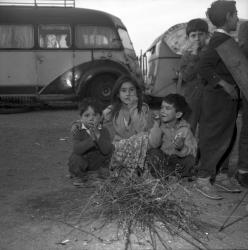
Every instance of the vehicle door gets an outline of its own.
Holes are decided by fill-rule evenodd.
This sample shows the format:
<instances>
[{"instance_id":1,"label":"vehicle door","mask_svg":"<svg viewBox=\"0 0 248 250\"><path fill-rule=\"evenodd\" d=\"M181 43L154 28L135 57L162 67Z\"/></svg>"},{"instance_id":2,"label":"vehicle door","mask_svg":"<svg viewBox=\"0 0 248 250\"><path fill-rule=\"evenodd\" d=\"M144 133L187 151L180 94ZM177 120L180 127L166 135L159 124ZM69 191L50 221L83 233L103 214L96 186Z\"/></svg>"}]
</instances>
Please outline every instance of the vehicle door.
<instances>
[{"instance_id":1,"label":"vehicle door","mask_svg":"<svg viewBox=\"0 0 248 250\"><path fill-rule=\"evenodd\" d=\"M74 51L72 48L72 31L70 25L58 24L46 24L40 25L38 27L39 50L37 50L36 57L38 73L38 82L40 93L43 93L45 88L54 82L55 79L62 75L69 70L72 70L74 67ZM57 94L56 85L54 89L49 87L50 94ZM72 84L68 81L65 81L65 84ZM72 80L72 75L70 75L70 80ZM63 86L66 88L67 86Z\"/></svg>"}]
</instances>

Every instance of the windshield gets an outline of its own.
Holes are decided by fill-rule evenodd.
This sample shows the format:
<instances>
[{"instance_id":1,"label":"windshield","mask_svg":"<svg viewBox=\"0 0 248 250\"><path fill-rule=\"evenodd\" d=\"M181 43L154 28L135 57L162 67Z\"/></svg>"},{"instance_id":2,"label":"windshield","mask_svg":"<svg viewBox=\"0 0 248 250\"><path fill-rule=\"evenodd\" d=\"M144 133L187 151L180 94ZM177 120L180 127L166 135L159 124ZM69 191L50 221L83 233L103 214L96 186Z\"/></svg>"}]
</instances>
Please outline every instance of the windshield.
<instances>
[{"instance_id":1,"label":"windshield","mask_svg":"<svg viewBox=\"0 0 248 250\"><path fill-rule=\"evenodd\" d=\"M119 34L124 48L133 50L133 45L128 34L126 30L119 28L118 31Z\"/></svg>"}]
</instances>

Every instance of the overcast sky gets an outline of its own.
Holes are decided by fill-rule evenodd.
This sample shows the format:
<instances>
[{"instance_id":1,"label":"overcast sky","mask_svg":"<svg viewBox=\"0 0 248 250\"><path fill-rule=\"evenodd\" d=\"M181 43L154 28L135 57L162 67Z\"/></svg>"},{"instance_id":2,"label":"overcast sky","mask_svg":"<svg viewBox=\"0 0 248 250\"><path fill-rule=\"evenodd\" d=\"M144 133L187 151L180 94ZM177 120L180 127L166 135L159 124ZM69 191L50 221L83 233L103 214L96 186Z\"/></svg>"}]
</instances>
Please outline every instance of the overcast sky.
<instances>
[{"instance_id":1,"label":"overcast sky","mask_svg":"<svg viewBox=\"0 0 248 250\"><path fill-rule=\"evenodd\" d=\"M214 0L76 0L76 7L95 9L104 11L119 17L124 23L128 30L135 49L139 55L141 49L144 52L148 48L155 38L172 26L178 23L185 22L194 18L205 18L205 12ZM248 19L248 0L236 0L236 5L238 10L238 14L240 18Z\"/></svg>"}]
</instances>

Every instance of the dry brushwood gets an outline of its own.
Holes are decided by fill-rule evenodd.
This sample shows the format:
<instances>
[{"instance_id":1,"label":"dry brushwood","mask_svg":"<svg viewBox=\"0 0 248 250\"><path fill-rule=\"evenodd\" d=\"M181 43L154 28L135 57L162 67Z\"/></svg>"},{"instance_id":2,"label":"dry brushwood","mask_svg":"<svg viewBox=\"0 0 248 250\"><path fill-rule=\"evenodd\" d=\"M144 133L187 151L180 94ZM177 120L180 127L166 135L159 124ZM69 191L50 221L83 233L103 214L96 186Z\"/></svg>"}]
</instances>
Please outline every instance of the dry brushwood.
<instances>
[{"instance_id":1,"label":"dry brushwood","mask_svg":"<svg viewBox=\"0 0 248 250\"><path fill-rule=\"evenodd\" d=\"M165 240L162 234L165 233L173 237L176 236L182 238L195 247L199 249L206 249L206 246L200 239L203 235L197 216L200 212L190 199L189 195L182 186L177 178L156 179L152 178L146 179L140 177L129 179L121 179L117 177L107 179L96 191L89 210L91 214L95 218L104 220L104 225L111 223L117 223L118 231L123 233L125 237L125 249L128 249L131 245L130 235L134 234L138 237L148 235L149 239L145 241L149 242L153 249L157 249L157 243L160 242L165 249L170 249Z\"/></svg>"}]
</instances>

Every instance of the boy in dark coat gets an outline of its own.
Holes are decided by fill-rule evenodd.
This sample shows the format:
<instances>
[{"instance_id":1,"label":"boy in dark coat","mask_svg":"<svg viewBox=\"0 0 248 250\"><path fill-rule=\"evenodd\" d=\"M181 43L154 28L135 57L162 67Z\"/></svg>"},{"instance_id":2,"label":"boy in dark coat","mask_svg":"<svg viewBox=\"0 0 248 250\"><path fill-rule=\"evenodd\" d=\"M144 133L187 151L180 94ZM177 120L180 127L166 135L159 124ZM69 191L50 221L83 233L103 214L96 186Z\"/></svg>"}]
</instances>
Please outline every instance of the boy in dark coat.
<instances>
[{"instance_id":1,"label":"boy in dark coat","mask_svg":"<svg viewBox=\"0 0 248 250\"><path fill-rule=\"evenodd\" d=\"M186 27L187 43L184 49L184 52L180 62L180 73L182 76L183 83L182 85L181 94L184 96L192 111L188 119L189 123L190 123L193 134L195 134L196 130L200 117L201 107L201 103L203 87L204 86L203 81L200 77L198 71L198 66L200 58L200 54L204 51L206 47L206 43L208 36L208 26L207 22L201 19L197 18L198 19L193 19L188 22Z\"/></svg>"},{"instance_id":2,"label":"boy in dark coat","mask_svg":"<svg viewBox=\"0 0 248 250\"><path fill-rule=\"evenodd\" d=\"M100 111L95 100L88 98L86 98L79 104L80 120L73 123L71 130L73 148L68 164L71 177L77 179L77 183L80 181L76 178L86 179L88 171L101 171L101 169L105 167L108 168L108 162L110 158L112 150L112 145L109 132L106 128L101 127L99 123L101 118Z\"/></svg>"},{"instance_id":3,"label":"boy in dark coat","mask_svg":"<svg viewBox=\"0 0 248 250\"><path fill-rule=\"evenodd\" d=\"M199 67L199 73L206 81L206 85L203 92L201 115L199 125L199 146L201 155L198 176L196 184L196 189L205 196L211 199L223 199L218 193L216 188L229 192L240 192L239 186L234 178L228 178L227 174L222 172L223 167L228 165L230 152L232 148L236 129L236 119L238 111L238 99L239 91L235 81L218 54L216 48L228 39L232 39L229 32L236 30L238 21L236 5L236 1L225 1L219 0L212 3L211 7L207 11L207 15L210 20L217 28L210 40L208 47L200 60Z\"/></svg>"}]
</instances>

